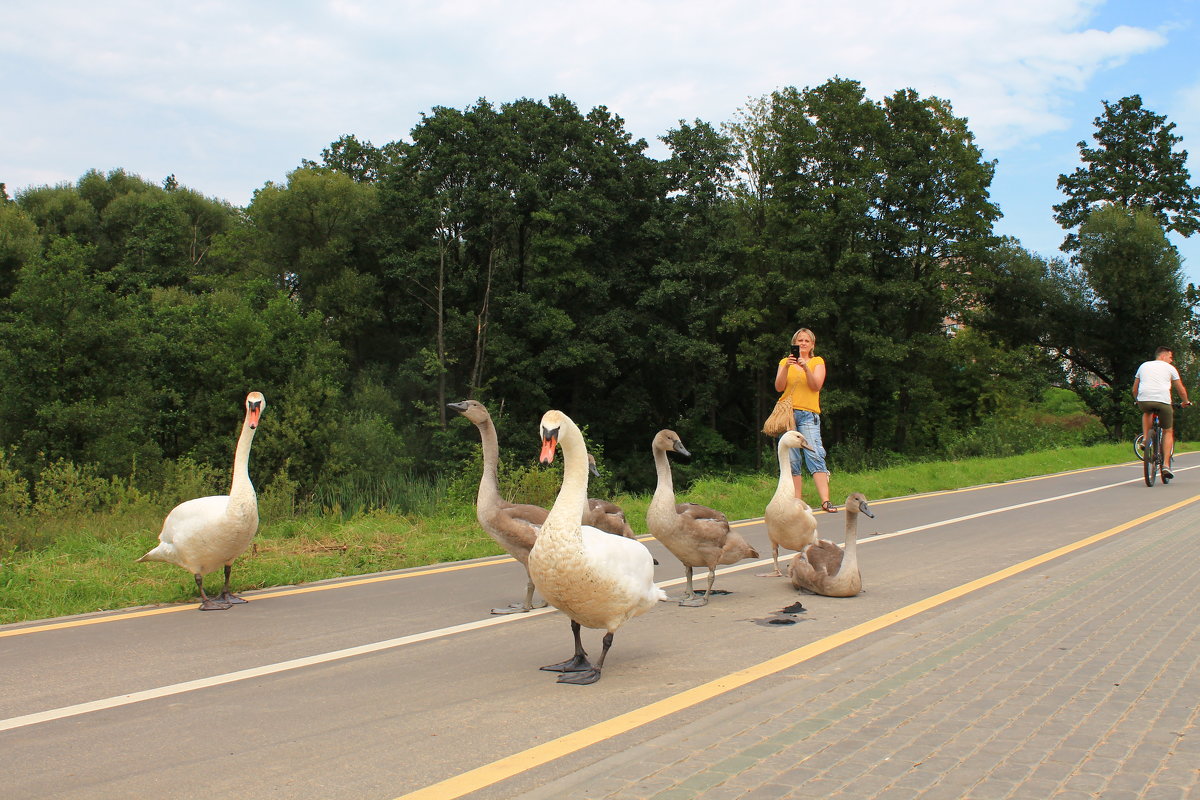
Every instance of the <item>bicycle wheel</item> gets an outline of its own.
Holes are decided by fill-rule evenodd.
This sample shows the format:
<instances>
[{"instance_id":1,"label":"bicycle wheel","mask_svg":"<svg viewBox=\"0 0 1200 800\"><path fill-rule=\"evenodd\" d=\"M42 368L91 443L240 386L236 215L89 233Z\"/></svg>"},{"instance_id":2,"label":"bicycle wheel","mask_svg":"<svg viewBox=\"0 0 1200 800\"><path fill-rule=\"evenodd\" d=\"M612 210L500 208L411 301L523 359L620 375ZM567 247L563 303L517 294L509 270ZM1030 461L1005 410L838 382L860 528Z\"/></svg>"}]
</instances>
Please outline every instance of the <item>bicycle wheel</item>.
<instances>
[{"instance_id":1,"label":"bicycle wheel","mask_svg":"<svg viewBox=\"0 0 1200 800\"><path fill-rule=\"evenodd\" d=\"M1164 432L1160 429L1156 429L1156 463L1157 471L1164 486L1171 481L1163 470L1163 466L1165 462L1164 444L1163 440Z\"/></svg>"},{"instance_id":2,"label":"bicycle wheel","mask_svg":"<svg viewBox=\"0 0 1200 800\"><path fill-rule=\"evenodd\" d=\"M1143 457L1144 435L1139 434L1134 441L1133 446L1135 457L1140 461Z\"/></svg>"},{"instance_id":3,"label":"bicycle wheel","mask_svg":"<svg viewBox=\"0 0 1200 800\"><path fill-rule=\"evenodd\" d=\"M1145 482L1148 487L1152 487L1156 481L1158 467L1157 456L1158 443L1155 431L1152 429L1148 440L1144 443L1143 450L1143 459L1144 476Z\"/></svg>"}]
</instances>

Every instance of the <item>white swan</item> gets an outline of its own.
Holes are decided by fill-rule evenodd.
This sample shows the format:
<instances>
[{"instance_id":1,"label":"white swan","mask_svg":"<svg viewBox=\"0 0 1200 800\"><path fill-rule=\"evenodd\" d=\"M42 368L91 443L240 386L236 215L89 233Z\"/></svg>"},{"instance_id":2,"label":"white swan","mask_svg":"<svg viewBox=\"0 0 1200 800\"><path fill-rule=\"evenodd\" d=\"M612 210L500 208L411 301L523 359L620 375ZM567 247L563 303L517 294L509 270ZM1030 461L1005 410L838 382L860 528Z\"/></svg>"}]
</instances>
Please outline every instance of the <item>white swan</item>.
<instances>
[{"instance_id":1,"label":"white swan","mask_svg":"<svg viewBox=\"0 0 1200 800\"><path fill-rule=\"evenodd\" d=\"M627 620L645 612L667 597L654 583L653 564L649 550L640 541L612 535L581 524L587 498L588 466L584 440L577 426L563 412L552 410L543 415L540 425L542 464L551 464L557 444L563 448L564 478L557 497L528 557L528 569L535 585L548 602L570 618L575 647L574 655L569 660L540 668L561 673L560 683L589 684L598 680L615 631ZM601 655L594 665L589 662L580 637L581 626L606 630Z\"/></svg>"},{"instance_id":2,"label":"white swan","mask_svg":"<svg viewBox=\"0 0 1200 800\"><path fill-rule=\"evenodd\" d=\"M869 509L865 495L856 491L848 497L845 504L846 518L844 551L835 544L827 540L820 540L806 547L794 556L789 567L789 575L794 586L799 589L830 597L852 597L862 591L862 582L857 560L857 517L860 512L871 518L875 516Z\"/></svg>"},{"instance_id":3,"label":"white swan","mask_svg":"<svg viewBox=\"0 0 1200 800\"><path fill-rule=\"evenodd\" d=\"M166 518L159 536L159 544L140 558L138 562L163 561L176 564L193 574L202 599L200 610L226 610L233 604L247 602L230 592L231 563L248 548L257 530L258 520L257 498L248 473L248 463L252 441L266 403L264 396L256 391L248 394L245 402L246 414L235 452L231 487L228 495L203 497L187 501L175 507ZM209 598L204 592L203 577L224 564L224 583L222 592L217 598Z\"/></svg>"},{"instance_id":4,"label":"white swan","mask_svg":"<svg viewBox=\"0 0 1200 800\"><path fill-rule=\"evenodd\" d=\"M499 451L496 430L490 414L484 405L473 399L447 405L451 409L456 411L475 424L481 436L483 460L483 469L476 500L477 519L481 527L511 556L525 566L539 528L548 514L547 510L534 505L509 503L500 496L498 478ZM491 614L525 613L546 604L533 604L534 584L527 574L526 594L522 603L514 603L504 608L493 608Z\"/></svg>"},{"instance_id":5,"label":"white swan","mask_svg":"<svg viewBox=\"0 0 1200 800\"><path fill-rule=\"evenodd\" d=\"M766 507L764 515L768 536L772 545L774 572L758 573L759 577L782 577L778 561L778 553L781 546L791 550L799 551L817 541L817 522L809 505L795 495L790 466L790 450L799 448L812 449L802 434L797 431L786 431L780 438L777 450L780 474L776 492Z\"/></svg>"},{"instance_id":6,"label":"white swan","mask_svg":"<svg viewBox=\"0 0 1200 800\"><path fill-rule=\"evenodd\" d=\"M652 450L657 472L657 487L647 511L647 526L651 534L678 558L685 568L686 590L679 604L688 607L707 605L715 578L717 564L733 564L745 558L757 558L758 554L738 532L732 530L725 515L713 509L693 503L676 504L671 471L667 456L669 450L685 456L691 456L675 432L664 428L652 440ZM709 571L707 588L703 597L698 596L693 587L693 570L697 567L707 567Z\"/></svg>"}]
</instances>

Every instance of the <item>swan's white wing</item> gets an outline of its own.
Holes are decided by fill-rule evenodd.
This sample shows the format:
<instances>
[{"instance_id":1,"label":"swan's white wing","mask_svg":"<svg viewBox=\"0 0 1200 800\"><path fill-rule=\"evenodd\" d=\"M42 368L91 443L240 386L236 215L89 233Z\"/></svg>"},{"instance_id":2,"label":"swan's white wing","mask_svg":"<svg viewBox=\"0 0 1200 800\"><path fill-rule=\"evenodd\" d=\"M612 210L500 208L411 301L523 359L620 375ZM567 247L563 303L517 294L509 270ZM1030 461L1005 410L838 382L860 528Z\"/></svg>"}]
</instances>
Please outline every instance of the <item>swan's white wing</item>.
<instances>
[{"instance_id":1,"label":"swan's white wing","mask_svg":"<svg viewBox=\"0 0 1200 800\"><path fill-rule=\"evenodd\" d=\"M228 495L197 498L187 501L175 507L166 517L159 538L162 542L182 546L198 533L202 533L223 519L229 504L230 499Z\"/></svg>"},{"instance_id":2,"label":"swan's white wing","mask_svg":"<svg viewBox=\"0 0 1200 800\"><path fill-rule=\"evenodd\" d=\"M587 553L589 562L597 566L597 572L610 577L618 591L631 600L652 598L654 603L665 598L665 593L655 585L653 558L648 549L639 541L609 534L596 528L583 525L582 530L584 548Z\"/></svg>"}]
</instances>

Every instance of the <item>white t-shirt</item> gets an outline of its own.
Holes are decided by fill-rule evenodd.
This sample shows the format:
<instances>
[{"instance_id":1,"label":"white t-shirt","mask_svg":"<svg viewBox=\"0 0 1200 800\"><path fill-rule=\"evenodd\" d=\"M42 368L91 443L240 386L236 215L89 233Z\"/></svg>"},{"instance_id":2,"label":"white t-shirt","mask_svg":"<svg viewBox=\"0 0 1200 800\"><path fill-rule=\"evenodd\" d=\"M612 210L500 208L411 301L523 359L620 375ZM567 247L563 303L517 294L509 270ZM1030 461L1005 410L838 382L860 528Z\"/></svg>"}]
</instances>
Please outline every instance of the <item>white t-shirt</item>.
<instances>
[{"instance_id":1,"label":"white t-shirt","mask_svg":"<svg viewBox=\"0 0 1200 800\"><path fill-rule=\"evenodd\" d=\"M1179 373L1175 367L1166 361L1156 359L1151 361L1144 362L1139 368L1135 376L1139 381L1137 400L1141 402L1152 402L1171 403L1171 390L1172 382L1180 379Z\"/></svg>"}]
</instances>

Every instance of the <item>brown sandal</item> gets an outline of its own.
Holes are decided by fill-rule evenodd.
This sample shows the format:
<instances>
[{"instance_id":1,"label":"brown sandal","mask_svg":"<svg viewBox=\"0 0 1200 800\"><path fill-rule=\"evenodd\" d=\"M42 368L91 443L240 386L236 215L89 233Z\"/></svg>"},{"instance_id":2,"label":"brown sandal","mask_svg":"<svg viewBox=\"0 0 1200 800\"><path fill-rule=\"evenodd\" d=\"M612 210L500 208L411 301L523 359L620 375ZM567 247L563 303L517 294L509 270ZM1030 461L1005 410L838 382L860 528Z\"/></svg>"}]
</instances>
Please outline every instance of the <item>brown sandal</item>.
<instances>
[{"instance_id":1,"label":"brown sandal","mask_svg":"<svg viewBox=\"0 0 1200 800\"><path fill-rule=\"evenodd\" d=\"M822 502L821 507L825 512L830 513L837 513L838 509L828 500Z\"/></svg>"}]
</instances>

